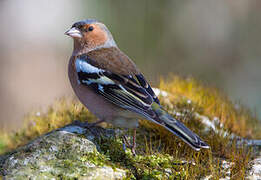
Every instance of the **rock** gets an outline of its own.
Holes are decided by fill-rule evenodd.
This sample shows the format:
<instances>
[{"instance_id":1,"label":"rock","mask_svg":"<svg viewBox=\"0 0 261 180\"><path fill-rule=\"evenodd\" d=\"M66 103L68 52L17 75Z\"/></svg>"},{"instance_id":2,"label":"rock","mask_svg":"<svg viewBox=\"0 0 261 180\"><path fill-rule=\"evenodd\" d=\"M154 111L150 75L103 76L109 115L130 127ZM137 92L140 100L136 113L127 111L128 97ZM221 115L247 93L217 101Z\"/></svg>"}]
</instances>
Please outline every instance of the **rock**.
<instances>
[{"instance_id":1,"label":"rock","mask_svg":"<svg viewBox=\"0 0 261 180\"><path fill-rule=\"evenodd\" d=\"M258 156L260 157L257 157L253 160L250 162L250 164L251 167L249 171L249 176L245 179L254 180L261 180L261 156Z\"/></svg>"},{"instance_id":2,"label":"rock","mask_svg":"<svg viewBox=\"0 0 261 180\"><path fill-rule=\"evenodd\" d=\"M72 124L62 128L51 132L37 138L26 145L18 148L12 152L2 156L0 156L0 174L2 174L5 179L55 179L59 178L80 179L122 179L127 174L124 170L111 167L107 165L96 165L88 160L88 153L97 152L96 149L99 149L98 144L98 136L108 137L113 136L114 132L113 130L108 130L98 127L93 127L89 130L84 129L76 125ZM82 157L86 157L83 160Z\"/></svg>"}]
</instances>

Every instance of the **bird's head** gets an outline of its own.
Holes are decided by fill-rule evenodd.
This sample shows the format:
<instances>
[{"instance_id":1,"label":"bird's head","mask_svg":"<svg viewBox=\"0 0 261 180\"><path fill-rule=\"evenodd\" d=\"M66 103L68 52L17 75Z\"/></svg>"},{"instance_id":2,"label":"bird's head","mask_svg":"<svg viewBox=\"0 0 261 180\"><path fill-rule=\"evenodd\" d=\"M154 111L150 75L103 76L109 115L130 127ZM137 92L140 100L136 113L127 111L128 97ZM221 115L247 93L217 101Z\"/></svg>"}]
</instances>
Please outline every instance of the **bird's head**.
<instances>
[{"instance_id":1,"label":"bird's head","mask_svg":"<svg viewBox=\"0 0 261 180\"><path fill-rule=\"evenodd\" d=\"M84 20L74 23L72 26L69 30L64 33L74 39L74 50L76 51L87 52L95 49L109 47L115 47L117 46L110 32L104 24L93 19L86 19L88 20Z\"/></svg>"}]
</instances>

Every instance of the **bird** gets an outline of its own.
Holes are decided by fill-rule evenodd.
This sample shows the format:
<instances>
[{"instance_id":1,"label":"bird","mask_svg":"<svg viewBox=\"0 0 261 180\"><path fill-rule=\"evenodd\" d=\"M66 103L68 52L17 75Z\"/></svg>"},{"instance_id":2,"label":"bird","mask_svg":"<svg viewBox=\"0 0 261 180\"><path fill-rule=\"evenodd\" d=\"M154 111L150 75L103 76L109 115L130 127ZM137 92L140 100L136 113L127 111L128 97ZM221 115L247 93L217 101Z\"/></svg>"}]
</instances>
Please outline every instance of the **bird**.
<instances>
[{"instance_id":1,"label":"bird","mask_svg":"<svg viewBox=\"0 0 261 180\"><path fill-rule=\"evenodd\" d=\"M133 141L131 145L128 141L126 137L122 138L135 156L136 141L135 143L136 129L139 124L139 119L145 119L163 127L178 137L198 152L202 148L210 148L200 137L187 128L184 124L173 117L162 107L158 98L151 87L148 82L132 60L123 52L119 49L109 29L101 22L94 19L86 19L74 23L71 28L64 33L73 39L73 49L68 66L68 74L71 85L76 95L82 104L99 119L95 124L106 122L118 127L134 129L133 134Z\"/></svg>"}]
</instances>

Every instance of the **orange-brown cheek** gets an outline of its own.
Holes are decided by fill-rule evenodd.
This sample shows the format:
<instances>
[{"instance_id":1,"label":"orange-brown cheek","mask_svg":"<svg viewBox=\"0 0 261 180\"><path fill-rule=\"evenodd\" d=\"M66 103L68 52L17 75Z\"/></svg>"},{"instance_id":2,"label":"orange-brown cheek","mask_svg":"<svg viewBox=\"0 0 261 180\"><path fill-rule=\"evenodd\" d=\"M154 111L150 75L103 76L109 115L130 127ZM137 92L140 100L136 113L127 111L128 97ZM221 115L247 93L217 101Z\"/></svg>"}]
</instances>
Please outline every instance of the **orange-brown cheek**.
<instances>
[{"instance_id":1,"label":"orange-brown cheek","mask_svg":"<svg viewBox=\"0 0 261 180\"><path fill-rule=\"evenodd\" d=\"M98 27L96 28L92 31L91 32L87 32L85 35L85 39L86 39L88 45L92 47L96 47L102 45L106 42L107 38L107 37L106 33L99 28Z\"/></svg>"}]
</instances>

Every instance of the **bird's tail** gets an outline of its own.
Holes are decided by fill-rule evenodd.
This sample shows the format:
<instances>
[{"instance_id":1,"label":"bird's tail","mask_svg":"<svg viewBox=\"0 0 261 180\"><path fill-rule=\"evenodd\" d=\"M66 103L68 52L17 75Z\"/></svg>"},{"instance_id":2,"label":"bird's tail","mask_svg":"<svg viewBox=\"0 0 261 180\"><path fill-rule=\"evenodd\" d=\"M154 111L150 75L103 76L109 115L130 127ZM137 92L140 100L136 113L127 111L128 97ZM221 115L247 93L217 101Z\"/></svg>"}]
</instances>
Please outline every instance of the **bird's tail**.
<instances>
[{"instance_id":1,"label":"bird's tail","mask_svg":"<svg viewBox=\"0 0 261 180\"><path fill-rule=\"evenodd\" d=\"M154 111L157 115L158 116L153 119L159 124L167 129L174 134L180 138L194 149L198 151L202 148L209 148L209 147L204 141L199 138L199 136L194 133L189 129L182 123L174 118L170 115L158 105L154 105L156 106L152 106L152 107Z\"/></svg>"}]
</instances>

